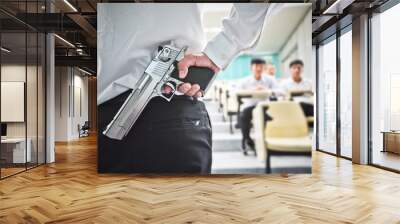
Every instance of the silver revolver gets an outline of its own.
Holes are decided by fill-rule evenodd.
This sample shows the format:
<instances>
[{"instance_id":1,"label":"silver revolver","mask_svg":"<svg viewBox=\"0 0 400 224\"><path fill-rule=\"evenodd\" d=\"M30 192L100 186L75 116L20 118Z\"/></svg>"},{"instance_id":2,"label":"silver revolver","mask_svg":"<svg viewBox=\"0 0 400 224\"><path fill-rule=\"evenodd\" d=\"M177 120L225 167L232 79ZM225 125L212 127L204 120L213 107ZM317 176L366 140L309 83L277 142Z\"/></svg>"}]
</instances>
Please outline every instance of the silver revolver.
<instances>
[{"instance_id":1,"label":"silver revolver","mask_svg":"<svg viewBox=\"0 0 400 224\"><path fill-rule=\"evenodd\" d=\"M104 135L110 138L118 140L122 140L129 132L150 100L155 97L161 97L168 101L171 101L174 95L176 90L179 85L186 82L199 84L203 94L207 91L214 77L214 73L211 69L202 67L189 67L188 73L184 80L178 77L177 64L184 56L186 47L179 49L166 44L159 51L156 56L147 67L144 73L137 83L136 88L132 91L110 123L103 132ZM173 90L168 94L163 93L164 86L168 86Z\"/></svg>"}]
</instances>

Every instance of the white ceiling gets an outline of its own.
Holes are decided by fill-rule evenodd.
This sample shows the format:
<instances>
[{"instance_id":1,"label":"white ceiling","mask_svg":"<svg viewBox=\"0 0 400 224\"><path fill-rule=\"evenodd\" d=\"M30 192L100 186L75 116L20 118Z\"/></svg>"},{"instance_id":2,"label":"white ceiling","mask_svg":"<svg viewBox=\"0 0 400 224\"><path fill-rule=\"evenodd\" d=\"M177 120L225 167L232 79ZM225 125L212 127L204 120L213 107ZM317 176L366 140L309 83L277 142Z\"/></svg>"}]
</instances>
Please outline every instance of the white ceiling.
<instances>
[{"instance_id":1,"label":"white ceiling","mask_svg":"<svg viewBox=\"0 0 400 224\"><path fill-rule=\"evenodd\" d=\"M264 52L273 53L279 52L282 47L304 17L310 8L310 4L303 4L292 3L288 4L274 4L274 7L269 11L269 15L266 19L260 41L255 50ZM205 3L203 6L203 24L206 34L208 40L221 30L222 23L222 19L228 16L232 5L231 3L216 4L214 3Z\"/></svg>"}]
</instances>

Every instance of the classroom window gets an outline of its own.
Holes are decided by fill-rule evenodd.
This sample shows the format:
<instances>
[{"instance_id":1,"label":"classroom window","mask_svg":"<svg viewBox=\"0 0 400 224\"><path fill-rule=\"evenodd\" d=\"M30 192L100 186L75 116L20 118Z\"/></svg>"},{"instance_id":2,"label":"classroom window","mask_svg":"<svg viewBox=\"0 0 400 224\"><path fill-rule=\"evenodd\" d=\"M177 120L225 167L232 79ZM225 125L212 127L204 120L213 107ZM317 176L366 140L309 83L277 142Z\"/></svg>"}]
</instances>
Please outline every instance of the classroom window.
<instances>
[{"instance_id":1,"label":"classroom window","mask_svg":"<svg viewBox=\"0 0 400 224\"><path fill-rule=\"evenodd\" d=\"M46 57L45 46L45 34L35 29L17 21L2 12L0 16L14 22L11 27L7 24L1 24L0 38L1 54L0 61L1 73L0 77L1 103L0 107L1 115L1 135L2 137L0 147L0 178L4 178L11 175L18 173L45 163L45 61ZM17 12L22 14L27 12L30 13L40 13L44 11L41 6L45 3L42 1L35 1L33 2L19 2ZM1 2L0 6L6 6L12 2Z\"/></svg>"},{"instance_id":2,"label":"classroom window","mask_svg":"<svg viewBox=\"0 0 400 224\"><path fill-rule=\"evenodd\" d=\"M318 49L318 61L319 65L318 74L318 87L319 91L318 96L318 126L319 124L318 133L318 149L324 151L332 153L336 153L336 83L336 39L332 38L332 40L326 43L320 45Z\"/></svg>"},{"instance_id":3,"label":"classroom window","mask_svg":"<svg viewBox=\"0 0 400 224\"><path fill-rule=\"evenodd\" d=\"M350 158L352 157L352 33L350 29L349 31L341 35L340 40L340 145L340 149L341 155Z\"/></svg>"},{"instance_id":4,"label":"classroom window","mask_svg":"<svg viewBox=\"0 0 400 224\"><path fill-rule=\"evenodd\" d=\"M400 18L400 3L382 13L374 15L371 20L372 35L371 64L372 68L371 79L371 92L370 105L371 103L370 119L372 123L370 127L372 144L371 155L371 161L373 164L397 170L400 170L400 105L399 101L400 89L400 68L398 60L398 55L400 51L400 42L399 44L400 34L397 29Z\"/></svg>"}]
</instances>

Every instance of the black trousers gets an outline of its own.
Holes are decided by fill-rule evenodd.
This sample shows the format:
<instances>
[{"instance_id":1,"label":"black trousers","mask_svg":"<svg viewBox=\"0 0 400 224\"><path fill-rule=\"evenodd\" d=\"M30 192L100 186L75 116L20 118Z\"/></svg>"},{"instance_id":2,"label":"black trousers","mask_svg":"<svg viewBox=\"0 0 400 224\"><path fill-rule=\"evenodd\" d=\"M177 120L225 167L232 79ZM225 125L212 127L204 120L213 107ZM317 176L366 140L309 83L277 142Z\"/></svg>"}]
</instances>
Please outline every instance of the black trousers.
<instances>
[{"instance_id":1,"label":"black trousers","mask_svg":"<svg viewBox=\"0 0 400 224\"><path fill-rule=\"evenodd\" d=\"M151 100L127 136L122 141L110 139L101 133L112 119L130 92L126 92L98 106L98 122L99 126L98 139L98 172L104 173L188 173L207 174L211 172L212 150L211 126L207 112L203 102L191 99L185 96L176 96L170 103L158 97Z\"/></svg>"},{"instance_id":2,"label":"black trousers","mask_svg":"<svg viewBox=\"0 0 400 224\"><path fill-rule=\"evenodd\" d=\"M301 102L300 101L300 105L306 117L310 116L314 116L314 105L309 103Z\"/></svg>"},{"instance_id":3,"label":"black trousers","mask_svg":"<svg viewBox=\"0 0 400 224\"><path fill-rule=\"evenodd\" d=\"M245 108L240 112L239 121L240 126L243 138L244 139L250 139L250 135L252 116L252 112L255 107L256 106L250 106Z\"/></svg>"}]
</instances>

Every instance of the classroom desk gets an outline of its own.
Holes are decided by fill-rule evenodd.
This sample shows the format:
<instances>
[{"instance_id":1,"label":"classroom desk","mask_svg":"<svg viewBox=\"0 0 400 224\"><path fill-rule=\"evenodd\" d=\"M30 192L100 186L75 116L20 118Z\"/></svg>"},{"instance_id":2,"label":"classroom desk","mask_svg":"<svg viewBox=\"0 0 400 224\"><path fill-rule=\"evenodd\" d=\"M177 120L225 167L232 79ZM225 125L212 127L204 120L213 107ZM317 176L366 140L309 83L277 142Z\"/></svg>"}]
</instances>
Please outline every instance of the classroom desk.
<instances>
[{"instance_id":1,"label":"classroom desk","mask_svg":"<svg viewBox=\"0 0 400 224\"><path fill-rule=\"evenodd\" d=\"M311 105L314 105L314 98L312 97L301 96L297 97L293 97L292 99L294 102L298 102L301 103L299 102L307 103Z\"/></svg>"},{"instance_id":2,"label":"classroom desk","mask_svg":"<svg viewBox=\"0 0 400 224\"><path fill-rule=\"evenodd\" d=\"M242 103L243 105L242 99L248 98L252 98L257 99L267 100L268 98L272 93L271 91L267 90L241 90L236 92L237 101L238 105L238 109L237 111L239 115L240 113Z\"/></svg>"},{"instance_id":3,"label":"classroom desk","mask_svg":"<svg viewBox=\"0 0 400 224\"><path fill-rule=\"evenodd\" d=\"M6 161L4 162L7 163L15 163L13 164L20 163L31 162L31 148L32 142L30 138L27 138L25 143L25 139L26 138L4 138L6 139L1 139L1 159ZM27 141L28 144L26 144ZM27 147L24 146L27 145ZM25 150L26 147L26 152Z\"/></svg>"},{"instance_id":4,"label":"classroom desk","mask_svg":"<svg viewBox=\"0 0 400 224\"><path fill-rule=\"evenodd\" d=\"M393 153L400 154L400 131L384 131L380 132L383 134L383 148L382 152L389 152Z\"/></svg>"}]
</instances>

